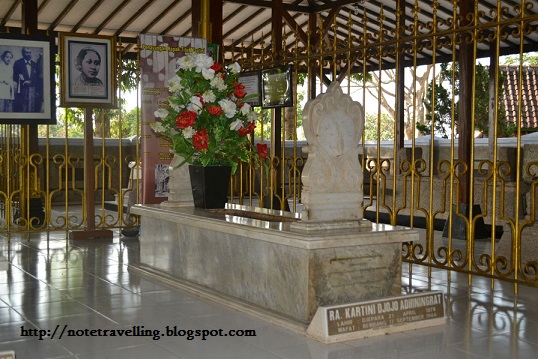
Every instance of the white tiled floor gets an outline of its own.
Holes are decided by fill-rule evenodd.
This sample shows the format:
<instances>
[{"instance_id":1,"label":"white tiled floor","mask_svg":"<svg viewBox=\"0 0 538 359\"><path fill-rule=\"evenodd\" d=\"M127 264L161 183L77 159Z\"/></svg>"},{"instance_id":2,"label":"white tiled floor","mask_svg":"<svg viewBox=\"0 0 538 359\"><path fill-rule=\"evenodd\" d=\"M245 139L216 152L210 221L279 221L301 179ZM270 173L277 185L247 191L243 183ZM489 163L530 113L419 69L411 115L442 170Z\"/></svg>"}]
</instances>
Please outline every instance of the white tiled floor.
<instances>
[{"instance_id":1,"label":"white tiled floor","mask_svg":"<svg viewBox=\"0 0 538 359\"><path fill-rule=\"evenodd\" d=\"M64 234L53 234L49 238L37 236L28 240L13 236L9 245L6 237L0 237L0 351L14 350L18 358L141 358L162 359L171 358L298 359L375 358L379 359L482 358L538 358L538 288L520 286L519 296L513 296L513 286L508 283L496 283L492 291L490 280L476 277L469 288L467 275L452 273L450 281L445 271L433 270L430 277L426 267L414 266L411 277L407 264L403 266L402 293L431 289L444 291L446 302L446 325L370 338L338 344L326 345L252 317L129 273L126 267L138 258L138 239L115 236L113 241L88 240L67 242ZM135 326L164 330L167 326L188 329L255 329L257 337L211 337L206 340L165 337L155 340L150 337L72 337L65 335L59 340L59 333L66 324L69 329L129 329ZM41 340L37 337L21 337L21 326L25 329L51 330L50 335ZM57 325L59 329L54 339L50 338Z\"/></svg>"}]
</instances>

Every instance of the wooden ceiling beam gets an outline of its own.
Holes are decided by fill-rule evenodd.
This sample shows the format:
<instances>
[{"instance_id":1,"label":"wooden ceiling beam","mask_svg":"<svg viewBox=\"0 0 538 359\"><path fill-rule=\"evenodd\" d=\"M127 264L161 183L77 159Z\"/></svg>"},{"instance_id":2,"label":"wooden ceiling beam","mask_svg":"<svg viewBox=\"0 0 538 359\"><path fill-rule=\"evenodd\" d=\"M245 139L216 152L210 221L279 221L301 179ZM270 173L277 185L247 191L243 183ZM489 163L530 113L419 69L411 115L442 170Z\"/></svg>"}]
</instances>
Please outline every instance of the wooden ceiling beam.
<instances>
[{"instance_id":1,"label":"wooden ceiling beam","mask_svg":"<svg viewBox=\"0 0 538 359\"><path fill-rule=\"evenodd\" d=\"M137 19L144 14L144 12L156 1L154 0L147 0L147 2L126 22L118 28L114 34L114 36L118 36L131 24Z\"/></svg>"},{"instance_id":2,"label":"wooden ceiling beam","mask_svg":"<svg viewBox=\"0 0 538 359\"><path fill-rule=\"evenodd\" d=\"M321 40L320 38L321 34L320 33L326 34L329 28L333 22L335 18L335 17L340 10L340 7L336 7L331 9L331 10L325 19L324 20L321 29L310 29L314 31L312 35L311 42L310 41L311 46L318 46Z\"/></svg>"},{"instance_id":3,"label":"wooden ceiling beam","mask_svg":"<svg viewBox=\"0 0 538 359\"><path fill-rule=\"evenodd\" d=\"M265 8L272 8L272 1L256 0L227 0L226 3L232 3ZM310 6L300 6L299 4L301 1L297 2L290 4L284 3L282 4L283 10L290 11L300 12L305 13L309 13L313 11L313 8Z\"/></svg>"},{"instance_id":4,"label":"wooden ceiling beam","mask_svg":"<svg viewBox=\"0 0 538 359\"><path fill-rule=\"evenodd\" d=\"M233 28L225 34L224 33L223 38L227 38L241 27L242 27L246 24L242 23L236 27ZM252 19L254 19L264 11L266 10L264 9L259 9L249 17ZM260 25L255 28L260 29L268 25L271 21L269 20L264 22ZM243 37L250 37L256 31L250 31L248 34Z\"/></svg>"},{"instance_id":5,"label":"wooden ceiling beam","mask_svg":"<svg viewBox=\"0 0 538 359\"><path fill-rule=\"evenodd\" d=\"M187 11L175 21L166 28L164 29L162 33L165 35L169 34L170 31L180 23L184 21L186 18L190 17L191 13L191 9L190 9ZM181 36L187 36L185 35L187 34L183 35Z\"/></svg>"},{"instance_id":6,"label":"wooden ceiling beam","mask_svg":"<svg viewBox=\"0 0 538 359\"><path fill-rule=\"evenodd\" d=\"M51 0L44 0L38 8L38 13L39 15L42 11L48 4Z\"/></svg>"},{"instance_id":7,"label":"wooden ceiling beam","mask_svg":"<svg viewBox=\"0 0 538 359\"><path fill-rule=\"evenodd\" d=\"M5 26L7 22L11 17L17 8L20 4L22 0L16 0L9 9L6 13L2 19L2 21L0 24L1 26Z\"/></svg>"},{"instance_id":8,"label":"wooden ceiling beam","mask_svg":"<svg viewBox=\"0 0 538 359\"><path fill-rule=\"evenodd\" d=\"M144 28L144 29L139 33L144 34L148 32L166 15L176 6L182 2L184 0L175 0L167 7ZM125 49L121 53L125 55L134 45L135 44L130 44L125 47Z\"/></svg>"},{"instance_id":9,"label":"wooden ceiling beam","mask_svg":"<svg viewBox=\"0 0 538 359\"><path fill-rule=\"evenodd\" d=\"M255 34L259 32L262 28L271 24L271 20L267 20L259 25L255 28L243 36L242 38L235 41L230 45L231 48L235 47L241 43L242 39L251 37ZM268 37L271 38L271 34L269 32L269 34L262 37L257 41L254 43L259 43ZM257 16L257 14L261 13L263 11L262 9L255 12L256 15L253 15L251 17ZM300 3L303 0L296 0L292 5ZM224 35L225 38L228 37L230 33L234 33L231 31ZM301 15L296 14L294 17L295 18ZM234 31L238 29L234 28Z\"/></svg>"},{"instance_id":10,"label":"wooden ceiling beam","mask_svg":"<svg viewBox=\"0 0 538 359\"><path fill-rule=\"evenodd\" d=\"M105 0L98 0L90 9L79 21L71 30L71 32L75 33L79 30L89 17L95 13L95 12L104 1Z\"/></svg>"},{"instance_id":11,"label":"wooden ceiling beam","mask_svg":"<svg viewBox=\"0 0 538 359\"><path fill-rule=\"evenodd\" d=\"M124 0L108 17L98 26L96 28L93 33L94 35L98 35L111 20L128 4L133 0Z\"/></svg>"},{"instance_id":12,"label":"wooden ceiling beam","mask_svg":"<svg viewBox=\"0 0 538 359\"><path fill-rule=\"evenodd\" d=\"M66 8L62 10L60 14L51 24L48 28L49 33L50 32L54 31L54 30L58 25L71 10L77 3L80 0L73 0L69 2L69 3L66 7Z\"/></svg>"},{"instance_id":13,"label":"wooden ceiling beam","mask_svg":"<svg viewBox=\"0 0 538 359\"><path fill-rule=\"evenodd\" d=\"M297 23L293 17L286 11L283 11L283 18L284 20L296 35L303 43L305 45L309 44L308 43L308 37L307 35Z\"/></svg>"}]
</instances>

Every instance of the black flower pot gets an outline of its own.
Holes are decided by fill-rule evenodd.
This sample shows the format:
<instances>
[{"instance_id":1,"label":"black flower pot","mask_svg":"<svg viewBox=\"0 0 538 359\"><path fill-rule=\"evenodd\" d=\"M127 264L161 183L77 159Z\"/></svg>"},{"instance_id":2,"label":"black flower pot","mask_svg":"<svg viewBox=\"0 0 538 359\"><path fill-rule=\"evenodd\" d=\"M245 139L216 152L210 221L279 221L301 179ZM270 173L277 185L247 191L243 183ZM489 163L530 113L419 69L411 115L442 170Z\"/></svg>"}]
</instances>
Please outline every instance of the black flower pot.
<instances>
[{"instance_id":1,"label":"black flower pot","mask_svg":"<svg viewBox=\"0 0 538 359\"><path fill-rule=\"evenodd\" d=\"M211 208L224 208L226 203L228 202L228 197L227 197L231 173L231 166L207 166L189 165L189 171L194 203L195 208L213 209Z\"/></svg>"}]
</instances>

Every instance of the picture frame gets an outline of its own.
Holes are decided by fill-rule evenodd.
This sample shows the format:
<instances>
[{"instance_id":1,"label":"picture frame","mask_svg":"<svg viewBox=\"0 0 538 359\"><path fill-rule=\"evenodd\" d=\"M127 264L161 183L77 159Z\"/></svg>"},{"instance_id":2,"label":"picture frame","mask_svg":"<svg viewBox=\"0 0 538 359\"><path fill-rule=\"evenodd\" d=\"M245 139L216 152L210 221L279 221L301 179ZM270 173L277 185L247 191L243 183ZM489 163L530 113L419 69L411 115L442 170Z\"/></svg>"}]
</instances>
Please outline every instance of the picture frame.
<instances>
[{"instance_id":1,"label":"picture frame","mask_svg":"<svg viewBox=\"0 0 538 359\"><path fill-rule=\"evenodd\" d=\"M0 124L56 124L55 105L55 84L54 37L50 36L0 33Z\"/></svg>"},{"instance_id":2,"label":"picture frame","mask_svg":"<svg viewBox=\"0 0 538 359\"><path fill-rule=\"evenodd\" d=\"M249 97L245 102L254 107L261 106L261 71L247 71L240 73L238 80L245 86L246 97L247 96Z\"/></svg>"},{"instance_id":3,"label":"picture frame","mask_svg":"<svg viewBox=\"0 0 538 359\"><path fill-rule=\"evenodd\" d=\"M60 97L60 107L84 107L113 108L117 107L116 100L116 48L114 38L110 36L64 33L60 33L59 41L60 49L61 86Z\"/></svg>"},{"instance_id":4,"label":"picture frame","mask_svg":"<svg viewBox=\"0 0 538 359\"><path fill-rule=\"evenodd\" d=\"M262 108L273 108L292 107L294 103L293 94L293 88L292 77L293 69L291 65L285 65L287 66L282 66L261 70L262 86Z\"/></svg>"}]
</instances>

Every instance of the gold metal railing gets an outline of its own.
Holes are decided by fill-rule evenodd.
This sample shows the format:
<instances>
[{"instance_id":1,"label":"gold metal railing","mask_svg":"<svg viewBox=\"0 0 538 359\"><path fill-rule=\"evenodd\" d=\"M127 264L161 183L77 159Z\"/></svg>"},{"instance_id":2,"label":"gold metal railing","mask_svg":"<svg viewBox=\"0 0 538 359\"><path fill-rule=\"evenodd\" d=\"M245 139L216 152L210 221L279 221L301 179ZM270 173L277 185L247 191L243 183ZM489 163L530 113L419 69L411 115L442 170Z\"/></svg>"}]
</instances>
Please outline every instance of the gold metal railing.
<instances>
[{"instance_id":1,"label":"gold metal railing","mask_svg":"<svg viewBox=\"0 0 538 359\"><path fill-rule=\"evenodd\" d=\"M287 64L293 65L294 110L262 109L259 117L274 119L279 110L284 123L279 133L272 122L258 123L259 139L272 147L273 155L265 166L241 166L232 183L231 200L236 203L284 207L286 201L292 211L300 210L300 177L306 156L300 151L304 143L299 135L301 117L297 91L304 88L306 98L313 87L319 95L333 80L341 81L342 88L364 105L367 120L374 130L363 138L361 162L363 166L365 200L361 212L372 221L406 225L420 231L420 241L404 243L402 256L411 268L417 264L469 274L469 282L475 275L491 278L492 287L497 279L515 283L515 292L520 284L538 286L536 205L538 177L537 145L527 140L521 128L523 88L519 80L515 135L509 139L498 137L497 125L504 120L494 111L489 139L470 138L470 161L459 159L457 131L459 126L456 106L459 100L456 71L451 72L451 81L440 80L441 63L455 71L460 47L470 45L474 64L488 54L500 54L506 43L520 47L515 62L521 78L529 35L538 29L538 1L526 1L507 7L499 1L495 9L484 12L476 1L474 11L462 20L455 1L452 14L440 13L438 1L431 2L430 18L425 22L418 0L405 9L396 9L394 18L387 19L386 8L381 7L376 19L370 14L349 15L345 35L340 22L338 39L336 17L327 29L319 22L308 25L304 44L286 24L282 44L283 51L277 53L274 41L257 43L243 39L241 51L231 54L233 61L239 60L244 70L256 70ZM117 140L96 140L95 170L96 189L83 189L80 173L84 160L81 149L65 123L65 139L40 138L40 152L29 157L21 146L19 126L0 124L0 233L15 233L82 228L84 224L84 190L95 190L98 204L96 225L100 228L119 228L133 225L124 212L124 196L136 189L129 179L128 162L139 160L138 144ZM449 93L448 139L440 140L432 136L426 141L421 140L418 129L420 123L434 128L440 121L435 117L427 118L426 113L435 114L440 108L436 101L442 95L434 85L440 82ZM46 214L44 223L31 222L27 214L21 214L20 200L32 192L38 192ZM467 212L462 210L460 198L462 176L469 176L471 202ZM41 181L28 181L34 187L22 188L20 178L34 172ZM479 107L473 98L470 125L473 132ZM491 96L490 108L499 108L501 104L497 88ZM107 202L117 196L118 210L107 210ZM498 67L502 60L497 56L489 56L489 66ZM477 77L475 66L470 86L476 93ZM464 229L465 238L456 238L456 225ZM301 74L308 74L304 87L297 84ZM271 145L275 135L281 145L278 149ZM408 139L402 144L399 135L403 131ZM476 230L483 230L485 238L477 238ZM426 91L430 83L434 91ZM384 123L386 117L394 122Z\"/></svg>"},{"instance_id":2,"label":"gold metal railing","mask_svg":"<svg viewBox=\"0 0 538 359\"><path fill-rule=\"evenodd\" d=\"M328 84L319 79L339 80L348 93L357 88L354 98L365 105L365 112L377 116L375 138L363 142L363 170L366 177L364 211L373 221L407 225L421 231L421 241L403 244L403 258L411 265L418 264L466 273L485 277L504 280L520 284L538 286L538 254L536 215L538 172L535 145L525 140L521 127L523 90L520 78L517 99L519 103L514 137L509 140L499 138L497 126L503 120L495 110L489 141L471 138L469 162L459 157L457 135L459 125L457 119L458 87L456 73L460 49L469 45L473 60L472 94L477 92L477 62L486 55L503 53L503 47L508 43L519 47L515 65L524 70L524 55L529 35L538 29L537 1L508 6L499 0L496 8L484 11L478 1L470 13L462 17L456 2L451 16L440 12L438 1L432 2L428 22L424 21L420 1L414 1L413 7L394 11L396 19L387 20L384 6L380 6L379 16L373 20L371 14L350 15L347 22L348 34L342 34L342 22L339 23L339 39L335 37L337 20L325 31L320 23L308 27L306 44L293 35L294 29L285 27L281 53L266 50L275 48L274 43L245 45L238 53L250 56L235 56L246 70L256 70L291 63L295 69L294 94L299 89L297 85L298 73L316 73L317 93L323 92ZM270 169L280 169L280 173L267 177L266 192L253 194L261 201L275 181L278 186L277 200L300 205L300 175L304 158L299 154L300 142L295 132L287 143L292 150L282 147L280 156L271 158ZM428 124L434 129L437 119L427 120L423 112L436 113L436 100L441 95L435 86L428 94L426 86L439 82L442 62L452 69L452 82L441 84L449 90L451 107L450 120L446 125L450 138L438 141L433 135L427 142L419 141L418 124ZM393 119L393 136L383 139L383 112L388 112ZM470 184L468 208L463 208L461 200L462 182L466 176ZM471 133L475 132L477 114L480 109L476 99L472 99ZM496 109L501 106L498 87L491 95L489 108ZM489 56L489 65L498 68L501 61L498 56ZM399 131L406 131L408 138L405 145L398 140ZM463 227L464 238L457 238L455 225ZM297 106L290 121L297 127ZM357 21L361 22L362 34L356 35ZM354 85L347 81L353 73L357 78ZM329 39L313 45L312 38ZM265 110L273 117L279 109ZM429 95L430 109L422 102ZM427 65L427 81L421 81ZM398 118L406 118L402 128L398 122ZM281 138L283 145L287 134L282 131ZM404 106L399 106L399 98L404 98ZM474 234L482 230L484 239ZM309 83L304 86L308 94ZM270 138L269 131L263 137Z\"/></svg>"},{"instance_id":3,"label":"gold metal railing","mask_svg":"<svg viewBox=\"0 0 538 359\"><path fill-rule=\"evenodd\" d=\"M87 225L87 210L85 200L85 191L95 192L95 226L102 229L132 227L137 225L137 219L126 213L126 198L130 193L139 194L136 189L140 182L138 176L131 178L130 162L139 163L139 145L135 135L134 139L122 138L122 112L118 109L117 124L119 131L119 138L98 138L94 140L95 154L93 159L84 158L84 142L78 130L67 119L69 109L62 109L64 119L54 126L39 126L37 138L31 137L25 125L0 125L0 235L55 231L67 231L85 229ZM87 174L95 178L95 188L84 188L84 178ZM95 171L91 174L84 173L84 163L87 159L94 162ZM29 154L29 141L37 141L37 152ZM139 119L137 127L140 128Z\"/></svg>"}]
</instances>

